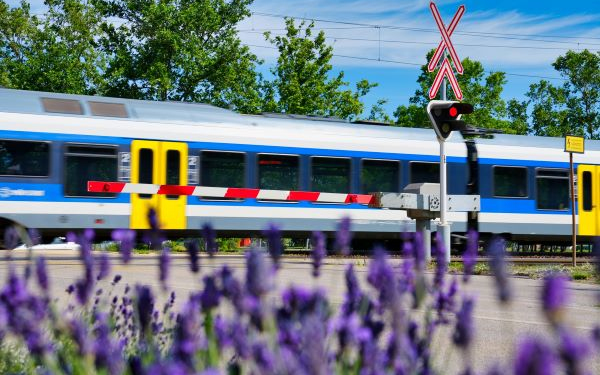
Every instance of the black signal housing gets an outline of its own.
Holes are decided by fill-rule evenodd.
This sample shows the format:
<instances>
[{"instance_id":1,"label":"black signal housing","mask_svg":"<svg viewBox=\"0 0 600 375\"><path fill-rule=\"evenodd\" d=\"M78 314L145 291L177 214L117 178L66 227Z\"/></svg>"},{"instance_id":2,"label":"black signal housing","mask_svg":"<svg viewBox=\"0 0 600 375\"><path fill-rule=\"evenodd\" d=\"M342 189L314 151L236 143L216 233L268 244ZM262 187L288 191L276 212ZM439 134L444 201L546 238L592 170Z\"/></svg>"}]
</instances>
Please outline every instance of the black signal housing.
<instances>
[{"instance_id":1,"label":"black signal housing","mask_svg":"<svg viewBox=\"0 0 600 375\"><path fill-rule=\"evenodd\" d=\"M432 100L427 107L427 112L438 137L442 140L446 139L451 135L452 131L461 131L467 129L467 124L463 121L460 120L463 114L469 114L473 112L473 106L468 103L463 103L455 101L448 101Z\"/></svg>"}]
</instances>

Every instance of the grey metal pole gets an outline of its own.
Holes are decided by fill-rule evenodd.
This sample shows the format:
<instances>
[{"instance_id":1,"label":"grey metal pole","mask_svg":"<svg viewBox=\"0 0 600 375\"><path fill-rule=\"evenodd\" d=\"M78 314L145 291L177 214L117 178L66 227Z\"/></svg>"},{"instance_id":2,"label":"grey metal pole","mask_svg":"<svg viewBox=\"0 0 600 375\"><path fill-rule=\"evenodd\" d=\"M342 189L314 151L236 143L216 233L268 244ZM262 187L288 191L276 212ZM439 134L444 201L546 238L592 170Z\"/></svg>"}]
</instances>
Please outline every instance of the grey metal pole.
<instances>
[{"instance_id":1,"label":"grey metal pole","mask_svg":"<svg viewBox=\"0 0 600 375\"><path fill-rule=\"evenodd\" d=\"M437 230L439 232L440 236L443 241L445 250L445 256L446 262L450 263L450 240L451 236L450 227L447 221L446 215L447 211L447 167L446 163L445 140L437 138L440 144L440 223ZM447 100L446 83L447 85L446 78L444 78L442 83L441 90L442 100ZM446 50L444 53L444 58L446 58Z\"/></svg>"}]
</instances>

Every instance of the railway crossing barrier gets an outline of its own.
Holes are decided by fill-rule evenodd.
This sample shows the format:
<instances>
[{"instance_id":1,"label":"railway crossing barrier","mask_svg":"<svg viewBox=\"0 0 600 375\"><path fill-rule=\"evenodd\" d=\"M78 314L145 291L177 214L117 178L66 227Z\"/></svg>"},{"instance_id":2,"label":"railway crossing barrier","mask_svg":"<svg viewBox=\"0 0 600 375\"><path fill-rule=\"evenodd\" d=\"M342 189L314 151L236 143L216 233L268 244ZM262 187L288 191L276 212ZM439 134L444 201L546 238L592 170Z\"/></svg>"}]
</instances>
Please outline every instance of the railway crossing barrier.
<instances>
[{"instance_id":1,"label":"railway crossing barrier","mask_svg":"<svg viewBox=\"0 0 600 375\"><path fill-rule=\"evenodd\" d=\"M402 193L378 192L367 194L348 194L257 189L196 186L164 185L116 182L88 181L88 192L107 193L155 194L198 196L209 198L241 198L289 201L305 201L327 203L351 203L366 204L374 208L406 210L409 218L416 220L416 230L420 231L423 235L426 259L431 260L431 221L440 217L441 202L440 197L440 185L433 183L417 183L407 185ZM480 195L447 195L447 210L451 212L478 212L480 208Z\"/></svg>"},{"instance_id":2,"label":"railway crossing barrier","mask_svg":"<svg viewBox=\"0 0 600 375\"><path fill-rule=\"evenodd\" d=\"M406 210L408 216L416 221L416 230L422 232L426 258L429 262L431 258L431 221L440 217L441 202L440 197L440 185L436 183L414 183L406 186L402 193L395 193L383 192L373 193L373 199L369 205L372 207L394 209ZM480 195L447 195L447 210L450 212L480 212Z\"/></svg>"}]
</instances>

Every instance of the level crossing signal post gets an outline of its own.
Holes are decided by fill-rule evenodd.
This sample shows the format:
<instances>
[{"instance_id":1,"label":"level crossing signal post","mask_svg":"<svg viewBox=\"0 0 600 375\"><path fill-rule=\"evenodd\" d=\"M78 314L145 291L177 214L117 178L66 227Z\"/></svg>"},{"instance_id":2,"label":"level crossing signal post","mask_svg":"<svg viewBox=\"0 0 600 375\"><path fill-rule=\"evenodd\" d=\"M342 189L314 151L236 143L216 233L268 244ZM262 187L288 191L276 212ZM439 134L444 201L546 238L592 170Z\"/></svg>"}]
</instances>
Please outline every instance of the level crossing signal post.
<instances>
[{"instance_id":1,"label":"level crossing signal post","mask_svg":"<svg viewBox=\"0 0 600 375\"><path fill-rule=\"evenodd\" d=\"M445 142L451 135L453 131L460 131L465 130L469 127L461 118L463 114L469 114L473 112L473 107L471 104L454 101L440 100L433 100L428 103L427 110L428 116L436 133L438 141L440 145L440 222L437 229L443 241L446 251L445 258L448 263L450 260L450 238L451 234L450 227L447 221L447 205L448 201L447 190L447 176L446 172L447 168L446 161Z\"/></svg>"}]
</instances>

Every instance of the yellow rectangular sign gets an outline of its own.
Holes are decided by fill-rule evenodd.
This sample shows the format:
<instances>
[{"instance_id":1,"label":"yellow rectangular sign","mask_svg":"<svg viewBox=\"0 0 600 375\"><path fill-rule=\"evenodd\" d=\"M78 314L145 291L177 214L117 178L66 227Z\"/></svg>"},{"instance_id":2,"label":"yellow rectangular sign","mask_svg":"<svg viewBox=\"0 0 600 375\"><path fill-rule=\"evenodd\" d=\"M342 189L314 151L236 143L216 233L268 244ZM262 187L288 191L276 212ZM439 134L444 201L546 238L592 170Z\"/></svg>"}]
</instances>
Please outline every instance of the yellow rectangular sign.
<instances>
[{"instance_id":1,"label":"yellow rectangular sign","mask_svg":"<svg viewBox=\"0 0 600 375\"><path fill-rule=\"evenodd\" d=\"M580 153L584 153L584 139L583 137L575 136L566 136L565 141L565 152Z\"/></svg>"}]
</instances>

